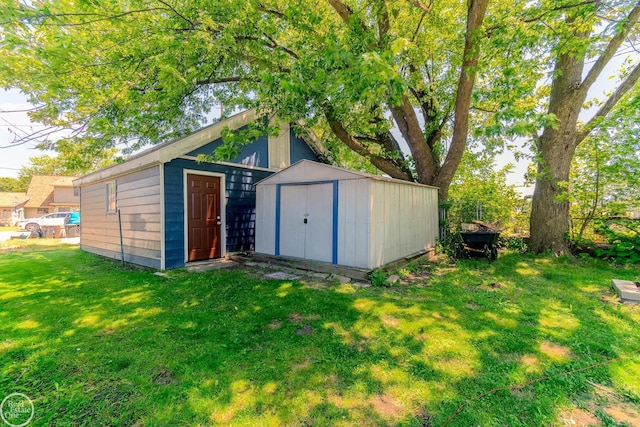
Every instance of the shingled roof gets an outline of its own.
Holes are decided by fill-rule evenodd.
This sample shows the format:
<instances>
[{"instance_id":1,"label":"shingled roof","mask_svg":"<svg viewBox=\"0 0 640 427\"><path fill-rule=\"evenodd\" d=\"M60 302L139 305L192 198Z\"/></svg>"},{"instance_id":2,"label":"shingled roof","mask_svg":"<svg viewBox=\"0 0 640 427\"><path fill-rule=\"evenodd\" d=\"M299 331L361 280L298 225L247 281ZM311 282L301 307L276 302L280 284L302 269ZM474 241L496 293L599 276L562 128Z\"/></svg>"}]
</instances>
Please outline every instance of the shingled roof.
<instances>
[{"instance_id":1,"label":"shingled roof","mask_svg":"<svg viewBox=\"0 0 640 427\"><path fill-rule=\"evenodd\" d=\"M26 194L30 199L24 207L31 208L50 207L54 200L54 186L71 186L66 183L70 184L72 180L76 179L78 177L72 176L64 177L52 175L34 175L31 180Z\"/></svg>"},{"instance_id":2,"label":"shingled roof","mask_svg":"<svg viewBox=\"0 0 640 427\"><path fill-rule=\"evenodd\" d=\"M0 192L0 207L11 207L25 203L28 199L27 194L23 192Z\"/></svg>"}]
</instances>

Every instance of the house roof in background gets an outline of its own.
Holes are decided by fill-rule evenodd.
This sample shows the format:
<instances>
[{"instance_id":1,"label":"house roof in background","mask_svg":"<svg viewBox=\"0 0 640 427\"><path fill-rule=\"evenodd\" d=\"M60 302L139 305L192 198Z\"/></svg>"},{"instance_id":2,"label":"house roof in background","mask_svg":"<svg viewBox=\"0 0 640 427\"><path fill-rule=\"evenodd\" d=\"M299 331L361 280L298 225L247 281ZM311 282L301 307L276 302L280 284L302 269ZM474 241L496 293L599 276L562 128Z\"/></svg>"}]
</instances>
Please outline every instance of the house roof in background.
<instances>
[{"instance_id":1,"label":"house roof in background","mask_svg":"<svg viewBox=\"0 0 640 427\"><path fill-rule=\"evenodd\" d=\"M59 177L59 179L55 181L51 184L55 187L73 187L73 180L77 179L77 177L75 176L65 176L63 177Z\"/></svg>"},{"instance_id":2,"label":"house roof in background","mask_svg":"<svg viewBox=\"0 0 640 427\"><path fill-rule=\"evenodd\" d=\"M21 192L0 192L0 207L12 207L19 204L24 203L28 200L27 193Z\"/></svg>"},{"instance_id":3,"label":"house roof in background","mask_svg":"<svg viewBox=\"0 0 640 427\"><path fill-rule=\"evenodd\" d=\"M66 177L51 175L34 175L31 179L26 195L31 199L26 203L25 207L34 208L49 206L52 206L54 199L54 193L53 195L54 186L67 186L62 184L57 184L57 181L61 181L66 182L67 179L70 184L77 176L66 176Z\"/></svg>"}]
</instances>

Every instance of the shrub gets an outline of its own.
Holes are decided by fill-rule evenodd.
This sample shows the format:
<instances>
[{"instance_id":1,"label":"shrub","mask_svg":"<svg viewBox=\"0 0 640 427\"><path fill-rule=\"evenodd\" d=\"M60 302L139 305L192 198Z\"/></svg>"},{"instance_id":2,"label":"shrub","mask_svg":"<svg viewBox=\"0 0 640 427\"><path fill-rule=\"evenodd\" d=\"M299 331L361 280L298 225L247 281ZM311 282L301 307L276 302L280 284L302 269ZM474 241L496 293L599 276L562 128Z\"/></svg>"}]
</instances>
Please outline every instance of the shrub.
<instances>
[{"instance_id":1,"label":"shrub","mask_svg":"<svg viewBox=\"0 0 640 427\"><path fill-rule=\"evenodd\" d=\"M617 218L596 222L595 227L596 231L605 237L610 246L607 248L601 248L596 250L596 255L600 257L608 258L620 263L636 263L640 262L640 221L623 218Z\"/></svg>"}]
</instances>

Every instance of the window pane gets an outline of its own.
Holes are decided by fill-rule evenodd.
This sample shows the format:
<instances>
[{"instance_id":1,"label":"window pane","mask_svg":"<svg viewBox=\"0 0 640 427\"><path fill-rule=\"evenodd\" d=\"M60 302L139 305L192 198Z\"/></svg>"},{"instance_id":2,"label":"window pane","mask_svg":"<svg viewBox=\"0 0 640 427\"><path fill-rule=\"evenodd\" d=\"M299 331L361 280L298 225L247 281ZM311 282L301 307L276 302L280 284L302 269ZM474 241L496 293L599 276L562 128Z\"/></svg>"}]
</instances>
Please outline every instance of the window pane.
<instances>
[{"instance_id":1,"label":"window pane","mask_svg":"<svg viewBox=\"0 0 640 427\"><path fill-rule=\"evenodd\" d=\"M108 184L107 185L107 190L106 194L107 198L106 203L106 211L111 213L116 212L116 184L114 183L110 183Z\"/></svg>"}]
</instances>

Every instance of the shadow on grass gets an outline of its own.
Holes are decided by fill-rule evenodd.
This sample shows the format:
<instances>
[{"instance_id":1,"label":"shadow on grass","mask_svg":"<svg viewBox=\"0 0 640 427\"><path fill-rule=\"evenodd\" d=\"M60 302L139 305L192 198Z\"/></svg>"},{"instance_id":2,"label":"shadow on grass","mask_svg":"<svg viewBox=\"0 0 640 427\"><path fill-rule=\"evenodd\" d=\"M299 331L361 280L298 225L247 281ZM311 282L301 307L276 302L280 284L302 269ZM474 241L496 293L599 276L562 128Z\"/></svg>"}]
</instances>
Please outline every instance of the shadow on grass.
<instances>
[{"instance_id":1,"label":"shadow on grass","mask_svg":"<svg viewBox=\"0 0 640 427\"><path fill-rule=\"evenodd\" d=\"M369 288L306 286L303 282L267 281L238 270L199 273L173 272L165 279L145 270L123 270L115 263L75 250L45 252L0 256L0 331L5 342L0 342L0 396L19 390L33 398L36 409L35 424L118 425L441 425L462 403L493 388L521 384L534 378L561 373L633 351L633 343L639 340L637 312L619 309L602 300L608 286L601 283L611 271L604 269L574 271L567 262L506 255L490 266L479 261L463 262L458 268L435 276L427 287ZM626 384L607 365L574 375L555 378L519 390L501 391L469 403L456 416L449 425L542 425L552 423L558 410L587 389L586 379L605 384ZM628 277L634 272L615 271ZM637 383L627 383L632 393Z\"/></svg>"}]
</instances>

